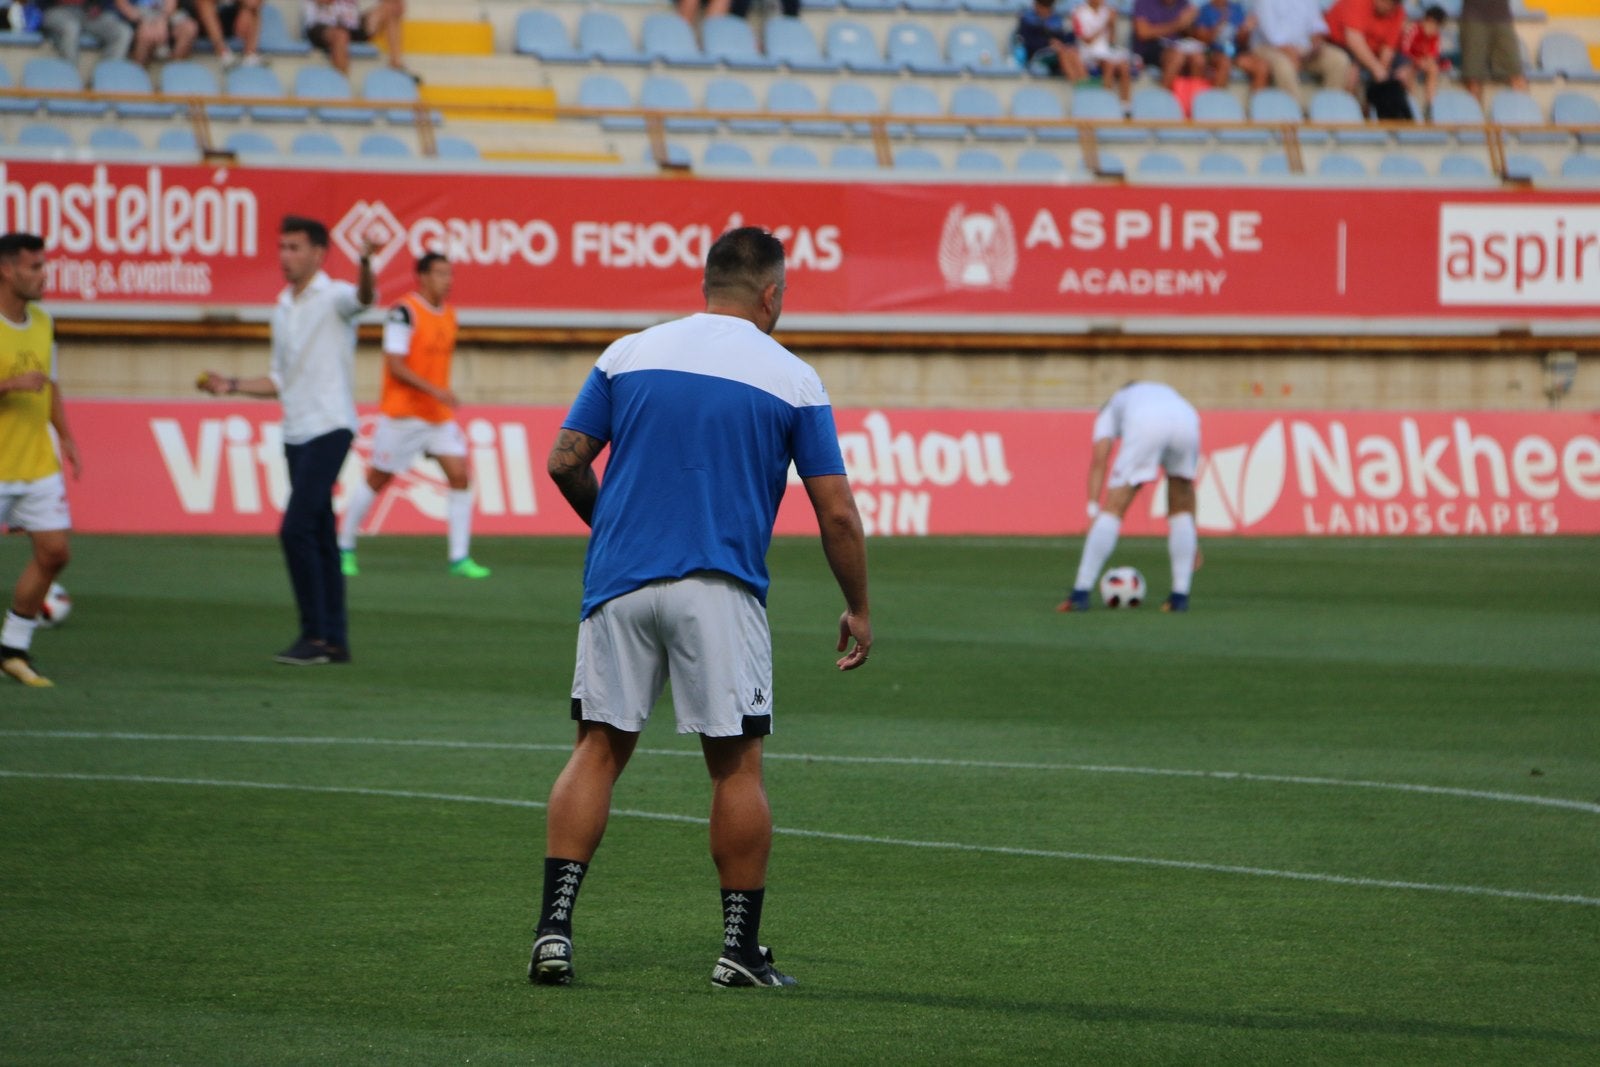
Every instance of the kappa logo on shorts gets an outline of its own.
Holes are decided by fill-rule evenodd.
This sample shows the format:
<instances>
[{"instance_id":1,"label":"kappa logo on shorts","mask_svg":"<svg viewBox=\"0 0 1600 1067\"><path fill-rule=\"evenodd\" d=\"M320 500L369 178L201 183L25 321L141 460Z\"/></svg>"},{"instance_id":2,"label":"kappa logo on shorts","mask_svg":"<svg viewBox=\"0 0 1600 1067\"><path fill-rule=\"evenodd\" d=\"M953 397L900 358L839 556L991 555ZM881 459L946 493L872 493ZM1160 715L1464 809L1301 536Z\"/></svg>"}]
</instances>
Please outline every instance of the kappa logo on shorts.
<instances>
[{"instance_id":1,"label":"kappa logo on shorts","mask_svg":"<svg viewBox=\"0 0 1600 1067\"><path fill-rule=\"evenodd\" d=\"M370 202L359 199L330 231L330 240L353 262L359 262L364 241L369 239L380 245L372 258L374 272L379 273L406 245L407 229L381 200Z\"/></svg>"},{"instance_id":2,"label":"kappa logo on shorts","mask_svg":"<svg viewBox=\"0 0 1600 1067\"><path fill-rule=\"evenodd\" d=\"M763 707L767 702L765 695L759 687L755 688L753 697L751 703L751 707Z\"/></svg>"}]
</instances>

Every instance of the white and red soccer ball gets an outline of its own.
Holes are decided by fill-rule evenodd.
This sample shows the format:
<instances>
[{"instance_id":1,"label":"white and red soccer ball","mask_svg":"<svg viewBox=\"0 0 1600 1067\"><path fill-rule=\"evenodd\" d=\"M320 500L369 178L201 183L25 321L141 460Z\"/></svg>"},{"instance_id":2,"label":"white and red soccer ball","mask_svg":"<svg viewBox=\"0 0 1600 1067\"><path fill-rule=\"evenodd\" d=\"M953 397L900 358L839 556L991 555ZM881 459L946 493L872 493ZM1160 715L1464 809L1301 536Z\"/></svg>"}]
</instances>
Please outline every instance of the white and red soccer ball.
<instances>
[{"instance_id":1,"label":"white and red soccer ball","mask_svg":"<svg viewBox=\"0 0 1600 1067\"><path fill-rule=\"evenodd\" d=\"M72 610L72 600L65 588L59 583L52 583L41 606L38 622L40 626L47 628L58 626L65 622Z\"/></svg>"},{"instance_id":2,"label":"white and red soccer ball","mask_svg":"<svg viewBox=\"0 0 1600 1067\"><path fill-rule=\"evenodd\" d=\"M1138 607L1144 600L1147 589L1145 579L1137 569L1129 566L1111 568L1103 576L1099 584L1100 595L1105 607L1113 609Z\"/></svg>"}]
</instances>

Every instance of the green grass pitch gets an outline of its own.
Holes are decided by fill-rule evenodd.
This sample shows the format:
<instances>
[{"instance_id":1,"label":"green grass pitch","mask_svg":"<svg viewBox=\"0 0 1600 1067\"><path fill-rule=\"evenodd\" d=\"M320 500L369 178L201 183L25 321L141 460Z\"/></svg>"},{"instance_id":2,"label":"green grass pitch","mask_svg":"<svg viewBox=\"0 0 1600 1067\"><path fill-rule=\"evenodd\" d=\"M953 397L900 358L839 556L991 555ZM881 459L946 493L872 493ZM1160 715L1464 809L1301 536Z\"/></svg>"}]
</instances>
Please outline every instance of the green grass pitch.
<instances>
[{"instance_id":1,"label":"green grass pitch","mask_svg":"<svg viewBox=\"0 0 1600 1067\"><path fill-rule=\"evenodd\" d=\"M781 541L772 550L777 732L767 747L777 837L763 937L801 986L782 992L712 990L720 913L702 822L709 796L694 740L677 737L664 703L617 795L617 812L576 907L577 983L563 990L526 984L547 792L573 735L567 707L583 546L576 541L481 540L475 553L496 575L476 584L445 575L442 539L369 539L352 589L354 665L294 670L269 660L293 635L288 583L271 540L79 537L68 577L75 615L34 647L56 690L0 689L0 1063L13 1064L572 1064L767 1063L1595 1064L1600 1051L1600 540L1209 540L1191 614L1053 611L1079 547L1073 540L881 540L871 545L877 645L869 668L846 676L831 670L838 598L814 541ZM1132 540L1114 558L1144 570L1156 603L1167 589L1164 542ZM10 581L26 547L15 537L0 542L0 570Z\"/></svg>"}]
</instances>

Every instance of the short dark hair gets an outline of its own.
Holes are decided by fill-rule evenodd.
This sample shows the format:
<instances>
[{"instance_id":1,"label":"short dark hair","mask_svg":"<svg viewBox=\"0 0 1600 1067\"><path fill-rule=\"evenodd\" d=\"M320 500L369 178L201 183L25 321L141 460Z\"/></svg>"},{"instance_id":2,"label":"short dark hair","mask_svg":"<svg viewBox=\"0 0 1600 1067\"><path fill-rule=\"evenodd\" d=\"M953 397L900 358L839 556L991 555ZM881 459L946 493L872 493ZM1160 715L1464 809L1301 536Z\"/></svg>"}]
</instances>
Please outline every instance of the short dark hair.
<instances>
[{"instance_id":1,"label":"short dark hair","mask_svg":"<svg viewBox=\"0 0 1600 1067\"><path fill-rule=\"evenodd\" d=\"M329 232L325 224L317 220L302 216L288 215L283 217L280 226L280 234L285 235L297 233L304 234L313 246L325 249L329 246Z\"/></svg>"},{"instance_id":2,"label":"short dark hair","mask_svg":"<svg viewBox=\"0 0 1600 1067\"><path fill-rule=\"evenodd\" d=\"M738 294L752 299L781 276L784 264L784 247L780 240L765 229L751 226L727 231L713 244L707 256L704 275L704 290L708 296L713 293Z\"/></svg>"},{"instance_id":3,"label":"short dark hair","mask_svg":"<svg viewBox=\"0 0 1600 1067\"><path fill-rule=\"evenodd\" d=\"M1448 17L1446 10L1441 6L1437 4L1433 4L1425 9L1422 16L1424 20L1434 20L1442 25L1447 21Z\"/></svg>"},{"instance_id":4,"label":"short dark hair","mask_svg":"<svg viewBox=\"0 0 1600 1067\"><path fill-rule=\"evenodd\" d=\"M419 276L428 272L437 262L448 262L448 257L442 253L436 252L426 252L415 263L415 273Z\"/></svg>"},{"instance_id":5,"label":"short dark hair","mask_svg":"<svg viewBox=\"0 0 1600 1067\"><path fill-rule=\"evenodd\" d=\"M0 262L11 262L22 252L43 252L45 245L43 238L35 234L24 232L11 232L0 237Z\"/></svg>"}]
</instances>

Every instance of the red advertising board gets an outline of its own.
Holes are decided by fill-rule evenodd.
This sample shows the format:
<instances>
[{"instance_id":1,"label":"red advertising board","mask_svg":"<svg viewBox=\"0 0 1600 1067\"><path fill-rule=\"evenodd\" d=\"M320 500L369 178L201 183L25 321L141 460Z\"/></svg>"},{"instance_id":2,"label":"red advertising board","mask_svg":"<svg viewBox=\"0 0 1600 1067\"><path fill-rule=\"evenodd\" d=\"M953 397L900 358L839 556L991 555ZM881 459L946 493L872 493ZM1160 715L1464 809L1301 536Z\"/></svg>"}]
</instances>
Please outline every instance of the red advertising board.
<instances>
[{"instance_id":1,"label":"red advertising board","mask_svg":"<svg viewBox=\"0 0 1600 1067\"><path fill-rule=\"evenodd\" d=\"M1203 456L1197 479L1199 527L1207 535L1535 535L1600 533L1600 413L1213 412L1203 413ZM1092 411L837 410L841 446L866 527L874 535L1058 535L1082 532ZM192 402L72 401L69 408L85 465L85 476L69 488L76 527L87 532L264 533L274 530L288 490L275 405ZM475 529L484 534L579 534L585 531L544 474L544 459L565 412L560 408L484 407L463 413L476 489ZM443 533L447 493L436 469L423 462L399 477L368 520L373 533ZM1156 486L1137 502L1124 527L1130 535L1160 532L1163 494ZM815 533L804 493L795 488L786 496L777 525L779 534ZM365 425L341 480L341 496L362 474L371 425Z\"/></svg>"},{"instance_id":2,"label":"red advertising board","mask_svg":"<svg viewBox=\"0 0 1600 1067\"><path fill-rule=\"evenodd\" d=\"M1263 319L1404 319L1416 328L1453 321L1595 321L1600 312L1600 207L1593 194L1480 190L1261 188L773 181L372 172L18 161L0 161L0 230L30 229L48 237L51 259L47 298L61 314L172 314L183 309L263 309L279 289L274 233L286 213L318 216L332 227L331 273L349 278L363 237L377 240L382 296L395 299L409 287L409 264L424 251L444 251L457 265L456 298L466 321L618 325L694 310L705 251L720 231L745 223L770 227L787 241L790 271L787 311L791 325L846 329L1035 330L1082 320L1123 320L1130 329L1160 318L1236 319L1259 331Z\"/></svg>"}]
</instances>

